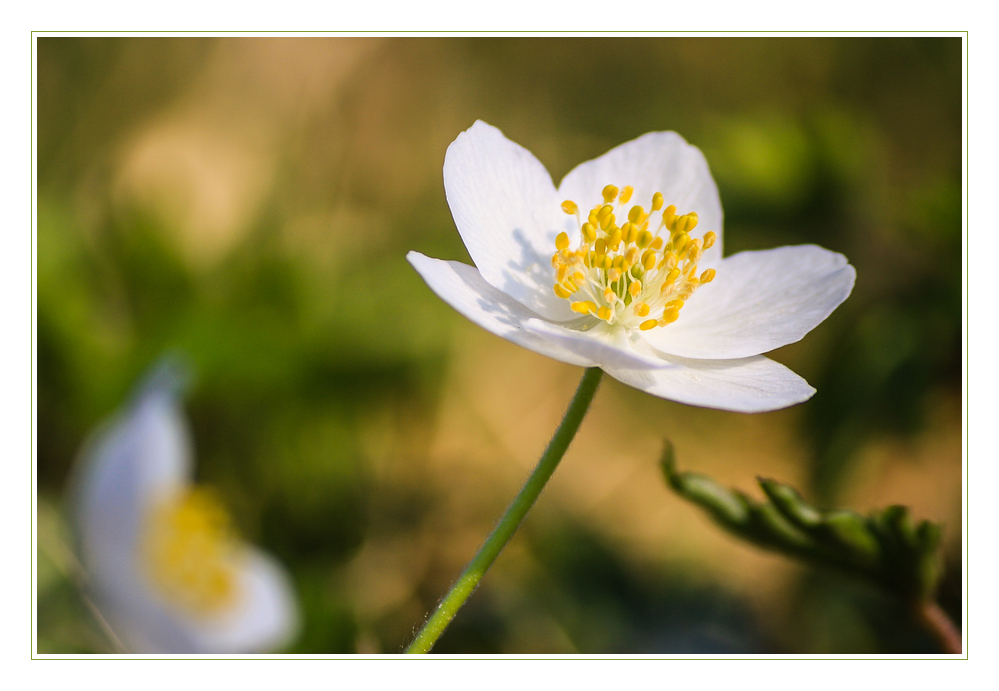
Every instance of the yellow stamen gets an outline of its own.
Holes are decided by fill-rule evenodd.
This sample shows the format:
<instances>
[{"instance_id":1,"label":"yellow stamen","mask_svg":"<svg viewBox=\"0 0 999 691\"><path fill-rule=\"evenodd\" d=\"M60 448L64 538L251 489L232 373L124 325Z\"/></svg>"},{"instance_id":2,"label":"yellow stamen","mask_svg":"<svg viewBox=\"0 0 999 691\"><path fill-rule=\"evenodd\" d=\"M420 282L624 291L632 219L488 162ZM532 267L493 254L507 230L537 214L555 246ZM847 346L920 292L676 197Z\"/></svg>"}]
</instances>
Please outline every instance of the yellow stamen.
<instances>
[{"instance_id":1,"label":"yellow stamen","mask_svg":"<svg viewBox=\"0 0 999 691\"><path fill-rule=\"evenodd\" d=\"M229 527L228 517L222 505L210 491L198 488L186 491L153 511L147 521L142 536L142 554L152 582L166 599L196 617L209 615L232 607L238 595L239 550Z\"/></svg>"},{"instance_id":2,"label":"yellow stamen","mask_svg":"<svg viewBox=\"0 0 999 691\"><path fill-rule=\"evenodd\" d=\"M677 320L679 316L679 311L676 307L665 308L662 317L660 321L663 325L671 323Z\"/></svg>"},{"instance_id":3,"label":"yellow stamen","mask_svg":"<svg viewBox=\"0 0 999 691\"><path fill-rule=\"evenodd\" d=\"M558 233L555 242L557 251L550 259L557 282L552 288L558 297L570 300L572 310L582 315L593 315L612 324L621 322L627 329L654 310L662 310L658 319L646 319L638 325L643 330L666 325L677 319L686 299L702 284L712 281L715 274L713 268L697 275L697 263L706 249L718 241L716 233L705 233L702 239L692 238L689 233L698 223L696 211L678 216L674 204L662 209L665 201L661 192L653 194L649 213L640 205L631 206L623 225L617 226L615 211L631 201L635 189L631 186L607 185L602 191L603 202L588 212L586 222L580 224L578 246L572 249L569 233ZM567 199L562 205L563 212L579 217L579 206ZM654 233L650 231L650 213L661 211L661 219ZM589 295L593 300L571 300L571 295ZM659 236L663 226L669 228L669 235ZM654 307L644 300L652 300Z\"/></svg>"}]
</instances>

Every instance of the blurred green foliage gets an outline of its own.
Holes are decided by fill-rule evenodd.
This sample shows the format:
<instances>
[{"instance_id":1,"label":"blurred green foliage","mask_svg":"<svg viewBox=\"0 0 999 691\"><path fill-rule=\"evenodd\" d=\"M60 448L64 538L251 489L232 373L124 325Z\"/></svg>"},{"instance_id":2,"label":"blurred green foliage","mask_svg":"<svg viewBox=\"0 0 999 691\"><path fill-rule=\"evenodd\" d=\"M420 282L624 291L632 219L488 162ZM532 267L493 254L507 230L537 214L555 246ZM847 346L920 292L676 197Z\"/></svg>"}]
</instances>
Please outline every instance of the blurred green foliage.
<instances>
[{"instance_id":1,"label":"blurred green foliage","mask_svg":"<svg viewBox=\"0 0 999 691\"><path fill-rule=\"evenodd\" d=\"M811 242L845 253L858 270L855 293L825 324L779 356L819 390L791 422L811 449L808 494L828 503L842 492L864 445L885 435L912 441L961 394L961 40L954 38L483 38L425 39L107 38L39 38L37 76L39 652L102 652L107 645L75 590L61 497L70 465L89 431L120 405L133 382L163 351L178 350L191 360L199 376L188 400L201 479L219 488L243 533L280 557L292 570L305 613L304 631L292 652L398 651L454 575L412 563L413 596L369 611L349 599L350 563L372 547L434 534L434 508L447 493L378 471L385 454L419 469L425 461L458 316L431 294L404 260L406 250L468 261L443 198L441 167L447 143L479 117L538 155L557 181L574 165L649 130L674 129L703 150L717 179L726 215L725 252ZM625 552L569 520L542 527L528 522L521 536L536 566L512 594L487 581L439 644L439 652L920 652L924 644L882 603L837 582L804 576L793 594L807 616L782 633L763 625L737 595L685 575L685 565L637 566ZM945 606L960 603L960 575L952 563L941 588Z\"/></svg>"}]
</instances>

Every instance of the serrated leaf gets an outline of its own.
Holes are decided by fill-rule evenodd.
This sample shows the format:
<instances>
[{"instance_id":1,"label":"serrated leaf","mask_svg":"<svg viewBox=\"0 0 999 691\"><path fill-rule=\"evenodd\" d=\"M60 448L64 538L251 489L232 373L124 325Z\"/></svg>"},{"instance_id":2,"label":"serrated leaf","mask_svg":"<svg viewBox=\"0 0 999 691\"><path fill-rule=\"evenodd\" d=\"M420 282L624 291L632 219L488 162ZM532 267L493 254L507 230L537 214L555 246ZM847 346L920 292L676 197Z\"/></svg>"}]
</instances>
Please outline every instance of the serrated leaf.
<instances>
[{"instance_id":1,"label":"serrated leaf","mask_svg":"<svg viewBox=\"0 0 999 691\"><path fill-rule=\"evenodd\" d=\"M662 467L668 484L680 495L708 511L719 524L740 538L799 559L853 574L878 584L910 602L932 599L940 574L940 549L942 526L925 520L914 526L908 507L895 504L865 517L849 509L821 510L807 503L795 488L771 479L757 479L768 501L758 502L738 490L726 488L705 475L676 471L674 448L667 441L662 460Z\"/></svg>"}]
</instances>

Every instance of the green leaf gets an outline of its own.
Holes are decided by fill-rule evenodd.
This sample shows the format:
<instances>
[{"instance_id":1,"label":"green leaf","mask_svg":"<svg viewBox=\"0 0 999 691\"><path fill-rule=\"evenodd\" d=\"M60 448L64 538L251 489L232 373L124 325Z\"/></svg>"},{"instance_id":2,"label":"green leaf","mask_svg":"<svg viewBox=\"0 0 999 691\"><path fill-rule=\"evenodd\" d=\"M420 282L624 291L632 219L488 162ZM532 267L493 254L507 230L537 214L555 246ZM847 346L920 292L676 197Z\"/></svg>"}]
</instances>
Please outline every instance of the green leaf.
<instances>
[{"instance_id":1,"label":"green leaf","mask_svg":"<svg viewBox=\"0 0 999 691\"><path fill-rule=\"evenodd\" d=\"M707 511L716 522L734 535L758 545L813 564L845 572L872 582L910 601L927 601L933 598L941 573L940 544L943 530L941 525L925 520L914 526L908 507L893 505L865 516L846 509L821 510L807 503L795 488L772 479L757 479L768 501L759 502L739 491L724 487L705 475L676 470L674 447L667 440L661 463L667 483L676 493Z\"/></svg>"}]
</instances>

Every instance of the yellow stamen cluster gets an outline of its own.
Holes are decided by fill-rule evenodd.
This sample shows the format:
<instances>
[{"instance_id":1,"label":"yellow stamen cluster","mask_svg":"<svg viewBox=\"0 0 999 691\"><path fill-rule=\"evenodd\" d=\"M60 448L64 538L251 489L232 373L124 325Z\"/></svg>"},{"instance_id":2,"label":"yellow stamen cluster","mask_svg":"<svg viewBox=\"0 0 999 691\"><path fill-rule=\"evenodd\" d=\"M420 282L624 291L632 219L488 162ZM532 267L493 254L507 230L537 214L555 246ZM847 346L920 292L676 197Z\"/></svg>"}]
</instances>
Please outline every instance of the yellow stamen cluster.
<instances>
[{"instance_id":1,"label":"yellow stamen cluster","mask_svg":"<svg viewBox=\"0 0 999 691\"><path fill-rule=\"evenodd\" d=\"M551 262L555 272L554 292L558 297L570 300L572 309L581 314L591 314L604 321L647 330L676 321L685 302L699 286L714 279L715 269L707 269L698 276L697 265L704 251L714 244L717 234L709 231L696 240L689 234L698 224L696 212L677 215L675 206L664 207L663 194L655 192L648 213L641 205L633 205L623 215L624 207L631 199L633 188L608 185L602 191L602 203L591 208L585 221L581 219L578 205L569 199L562 203L562 209L567 214L576 216L579 227L579 245L573 250L568 233L560 233L556 239L556 251ZM654 231L649 226L661 209L660 219ZM628 219L619 225L619 217Z\"/></svg>"},{"instance_id":2,"label":"yellow stamen cluster","mask_svg":"<svg viewBox=\"0 0 999 691\"><path fill-rule=\"evenodd\" d=\"M195 615L204 615L220 611L232 605L237 595L237 547L229 527L229 519L224 509L213 494L203 489L192 489L160 506L152 512L145 527L143 544L146 569L151 579L166 600Z\"/></svg>"}]
</instances>

